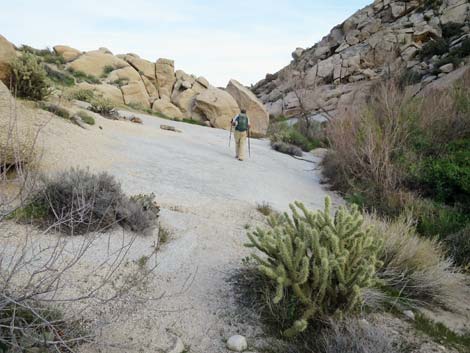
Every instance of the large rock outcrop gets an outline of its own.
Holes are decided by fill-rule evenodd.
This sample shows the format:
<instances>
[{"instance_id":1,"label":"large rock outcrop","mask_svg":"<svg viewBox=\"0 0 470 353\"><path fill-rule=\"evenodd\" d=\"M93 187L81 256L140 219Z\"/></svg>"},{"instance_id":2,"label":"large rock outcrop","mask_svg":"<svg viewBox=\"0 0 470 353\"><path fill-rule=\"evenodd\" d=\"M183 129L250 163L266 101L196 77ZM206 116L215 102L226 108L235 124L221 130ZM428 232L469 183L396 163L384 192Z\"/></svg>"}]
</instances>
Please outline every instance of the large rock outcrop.
<instances>
[{"instance_id":1,"label":"large rock outcrop","mask_svg":"<svg viewBox=\"0 0 470 353\"><path fill-rule=\"evenodd\" d=\"M109 100L115 104L120 105L124 104L124 100L123 98L122 91L116 86L104 83L100 84L91 84L84 82L78 84L79 89L85 89L94 91L96 95L100 96Z\"/></svg>"},{"instance_id":2,"label":"large rock outcrop","mask_svg":"<svg viewBox=\"0 0 470 353\"><path fill-rule=\"evenodd\" d=\"M80 71L85 73L99 78L103 75L105 67L112 67L116 69L124 68L130 65L127 62L113 55L108 51L104 49L99 50L87 52L83 54L75 60L68 64L68 67L76 71Z\"/></svg>"},{"instance_id":3,"label":"large rock outcrop","mask_svg":"<svg viewBox=\"0 0 470 353\"><path fill-rule=\"evenodd\" d=\"M63 57L66 63L74 60L78 58L81 54L82 53L78 50L73 48L65 45L57 45L53 47L55 53Z\"/></svg>"},{"instance_id":4,"label":"large rock outcrop","mask_svg":"<svg viewBox=\"0 0 470 353\"><path fill-rule=\"evenodd\" d=\"M0 35L0 80L9 85L9 79L12 61L16 58L16 53L15 48L12 43L10 43L7 39Z\"/></svg>"},{"instance_id":5,"label":"large rock outcrop","mask_svg":"<svg viewBox=\"0 0 470 353\"><path fill-rule=\"evenodd\" d=\"M188 74L182 70L175 70L175 65L173 60L161 58L154 62L148 61L133 53L115 55L108 49L103 47L93 51L83 52L65 45L55 45L54 49L55 53L62 56L66 62L65 68L75 77L76 89L92 90L98 96L108 99L118 106L127 105L137 108L149 109L175 119L190 119L204 122L210 126L222 128L229 128L231 119L238 113L241 107L247 109L252 120L253 132L257 135L264 135L267 129L268 117L260 101L246 88L236 81L232 81L228 86L228 91L222 89L214 88L205 77ZM17 55L15 47L4 38L0 36L0 78L7 79L7 75L10 71L10 63ZM51 72L66 74L61 66L47 64Z\"/></svg>"},{"instance_id":6,"label":"large rock outcrop","mask_svg":"<svg viewBox=\"0 0 470 353\"><path fill-rule=\"evenodd\" d=\"M174 60L159 58L156 63L155 68L156 79L160 96L172 97L171 96L176 79L174 67Z\"/></svg>"},{"instance_id":7,"label":"large rock outcrop","mask_svg":"<svg viewBox=\"0 0 470 353\"><path fill-rule=\"evenodd\" d=\"M231 121L240 111L238 104L232 96L226 91L216 88L209 88L195 98L195 104L196 110L200 112L203 116L207 118L214 127L226 129L230 129Z\"/></svg>"},{"instance_id":8,"label":"large rock outcrop","mask_svg":"<svg viewBox=\"0 0 470 353\"><path fill-rule=\"evenodd\" d=\"M163 97L157 100L153 103L152 110L155 112L160 113L166 116L167 117L179 120L183 119L183 115L181 111L175 105L171 103L170 98L166 96L163 96Z\"/></svg>"},{"instance_id":9,"label":"large rock outcrop","mask_svg":"<svg viewBox=\"0 0 470 353\"><path fill-rule=\"evenodd\" d=\"M140 106L144 108L150 108L150 98L145 87L144 83L141 81L133 81L128 84L120 87L122 92L125 104L130 105L136 105Z\"/></svg>"},{"instance_id":10,"label":"large rock outcrop","mask_svg":"<svg viewBox=\"0 0 470 353\"><path fill-rule=\"evenodd\" d=\"M417 1L375 0L372 4L357 12L341 24L333 28L329 34L312 47L307 49L298 48L294 51L292 63L275 74L268 74L265 79L255 85L253 91L265 104L270 114L276 115L295 116L301 113L327 112L331 115L335 115L338 109L355 104L355 96L360 101L371 85L366 84L387 75L397 75L401 72L407 72L408 78L423 87L433 81L446 75L459 66L469 62L469 58L462 57L462 53L457 54L458 48L470 46L470 4L468 0ZM420 55L421 49L426 46L426 50L445 42L448 47L445 53L437 51L427 57ZM450 61L454 64L445 66Z\"/></svg>"},{"instance_id":11,"label":"large rock outcrop","mask_svg":"<svg viewBox=\"0 0 470 353\"><path fill-rule=\"evenodd\" d=\"M237 81L232 79L227 86L226 90L235 100L240 108L241 109L245 109L250 119L251 127L250 132L254 135L262 136L266 134L269 123L269 114L264 106L252 92Z\"/></svg>"}]
</instances>

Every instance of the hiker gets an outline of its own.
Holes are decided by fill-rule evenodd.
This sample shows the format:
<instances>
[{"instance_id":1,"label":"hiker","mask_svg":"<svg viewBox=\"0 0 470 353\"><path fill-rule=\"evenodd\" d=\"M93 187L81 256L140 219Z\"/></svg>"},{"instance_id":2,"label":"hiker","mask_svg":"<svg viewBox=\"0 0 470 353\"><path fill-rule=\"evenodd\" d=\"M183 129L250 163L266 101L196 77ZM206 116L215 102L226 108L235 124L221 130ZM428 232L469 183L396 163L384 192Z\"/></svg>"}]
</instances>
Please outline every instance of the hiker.
<instances>
[{"instance_id":1,"label":"hiker","mask_svg":"<svg viewBox=\"0 0 470 353\"><path fill-rule=\"evenodd\" d=\"M231 125L235 127L235 131L234 135L236 144L236 158L241 161L243 161L245 156L245 147L250 126L250 122L245 109L242 109L240 114L233 118Z\"/></svg>"}]
</instances>

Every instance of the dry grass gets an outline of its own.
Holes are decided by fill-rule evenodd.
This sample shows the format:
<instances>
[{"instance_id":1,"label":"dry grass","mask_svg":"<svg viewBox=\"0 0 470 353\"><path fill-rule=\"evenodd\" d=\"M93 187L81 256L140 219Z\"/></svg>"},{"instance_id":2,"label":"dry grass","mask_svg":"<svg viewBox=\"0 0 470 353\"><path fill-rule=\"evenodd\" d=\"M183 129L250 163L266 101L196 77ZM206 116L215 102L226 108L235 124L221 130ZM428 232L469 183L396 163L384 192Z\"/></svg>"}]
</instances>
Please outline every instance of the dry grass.
<instances>
[{"instance_id":1,"label":"dry grass","mask_svg":"<svg viewBox=\"0 0 470 353\"><path fill-rule=\"evenodd\" d=\"M374 227L374 234L385 242L381 259L384 263L379 275L385 281L385 285L393 290L393 295L405 299L412 305L440 305L450 309L454 308L465 295L467 291L465 277L453 265L452 261L446 257L446 253L442 245L435 240L418 236L412 221L408 218L403 217L396 220L387 222L379 219L375 216L368 216L367 222Z\"/></svg>"},{"instance_id":2,"label":"dry grass","mask_svg":"<svg viewBox=\"0 0 470 353\"><path fill-rule=\"evenodd\" d=\"M353 319L349 319L342 322L336 323L332 322L330 329L323 334L322 345L322 353L376 353L380 352L397 353L401 351L389 337L386 331L379 326L373 325L366 322Z\"/></svg>"}]
</instances>

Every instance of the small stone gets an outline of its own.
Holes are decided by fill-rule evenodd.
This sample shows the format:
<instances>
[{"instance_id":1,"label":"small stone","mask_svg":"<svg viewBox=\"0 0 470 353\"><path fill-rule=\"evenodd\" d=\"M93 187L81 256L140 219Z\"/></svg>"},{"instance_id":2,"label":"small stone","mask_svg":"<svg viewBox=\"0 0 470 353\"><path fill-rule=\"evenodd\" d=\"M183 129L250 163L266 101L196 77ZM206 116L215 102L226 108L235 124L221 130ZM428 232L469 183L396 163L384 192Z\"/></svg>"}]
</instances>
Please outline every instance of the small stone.
<instances>
[{"instance_id":1,"label":"small stone","mask_svg":"<svg viewBox=\"0 0 470 353\"><path fill-rule=\"evenodd\" d=\"M232 351L238 352L242 352L246 350L248 346L247 342L245 337L240 335L237 335L230 337L227 342L227 348Z\"/></svg>"},{"instance_id":2,"label":"small stone","mask_svg":"<svg viewBox=\"0 0 470 353\"><path fill-rule=\"evenodd\" d=\"M160 129L169 131L181 133L182 131L178 129L173 126L167 125L160 125Z\"/></svg>"},{"instance_id":3,"label":"small stone","mask_svg":"<svg viewBox=\"0 0 470 353\"><path fill-rule=\"evenodd\" d=\"M175 340L173 346L167 353L182 353L185 351L185 347L183 342L182 342L181 338L177 337L175 337Z\"/></svg>"},{"instance_id":4,"label":"small stone","mask_svg":"<svg viewBox=\"0 0 470 353\"><path fill-rule=\"evenodd\" d=\"M454 65L451 63L444 65L439 68L441 72L445 73L449 73L453 71L454 69Z\"/></svg>"},{"instance_id":5,"label":"small stone","mask_svg":"<svg viewBox=\"0 0 470 353\"><path fill-rule=\"evenodd\" d=\"M143 124L142 118L141 120L139 117L137 117L134 116L130 118L130 120L132 123Z\"/></svg>"},{"instance_id":6,"label":"small stone","mask_svg":"<svg viewBox=\"0 0 470 353\"><path fill-rule=\"evenodd\" d=\"M415 313L414 315L413 311L409 310L405 310L403 313L405 316L414 321L415 319Z\"/></svg>"}]
</instances>

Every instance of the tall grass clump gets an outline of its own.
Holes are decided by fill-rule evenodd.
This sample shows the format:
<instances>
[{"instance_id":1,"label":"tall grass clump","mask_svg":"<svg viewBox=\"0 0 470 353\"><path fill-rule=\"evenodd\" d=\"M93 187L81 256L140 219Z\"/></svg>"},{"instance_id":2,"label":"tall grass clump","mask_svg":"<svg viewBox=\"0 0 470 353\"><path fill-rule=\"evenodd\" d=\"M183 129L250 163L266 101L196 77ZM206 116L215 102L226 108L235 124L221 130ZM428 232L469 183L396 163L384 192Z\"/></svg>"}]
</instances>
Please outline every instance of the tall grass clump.
<instances>
[{"instance_id":1,"label":"tall grass clump","mask_svg":"<svg viewBox=\"0 0 470 353\"><path fill-rule=\"evenodd\" d=\"M380 239L384 244L379 257L383 264L378 272L380 277L383 281L381 288L387 293L392 295L393 299L400 303L410 306L428 306L433 307L438 306L453 309L466 294L466 285L465 278L454 265L452 259L448 257L445 247L435 239L426 238L418 235L413 220L409 217L403 216L397 219L385 221L374 215L366 216L366 223L370 225L375 238Z\"/></svg>"},{"instance_id":2,"label":"tall grass clump","mask_svg":"<svg viewBox=\"0 0 470 353\"><path fill-rule=\"evenodd\" d=\"M47 78L47 73L36 56L29 53L23 53L23 55L14 60L11 66L12 89L14 94L19 97L39 101L44 99L49 96L51 92L51 88Z\"/></svg>"}]
</instances>

